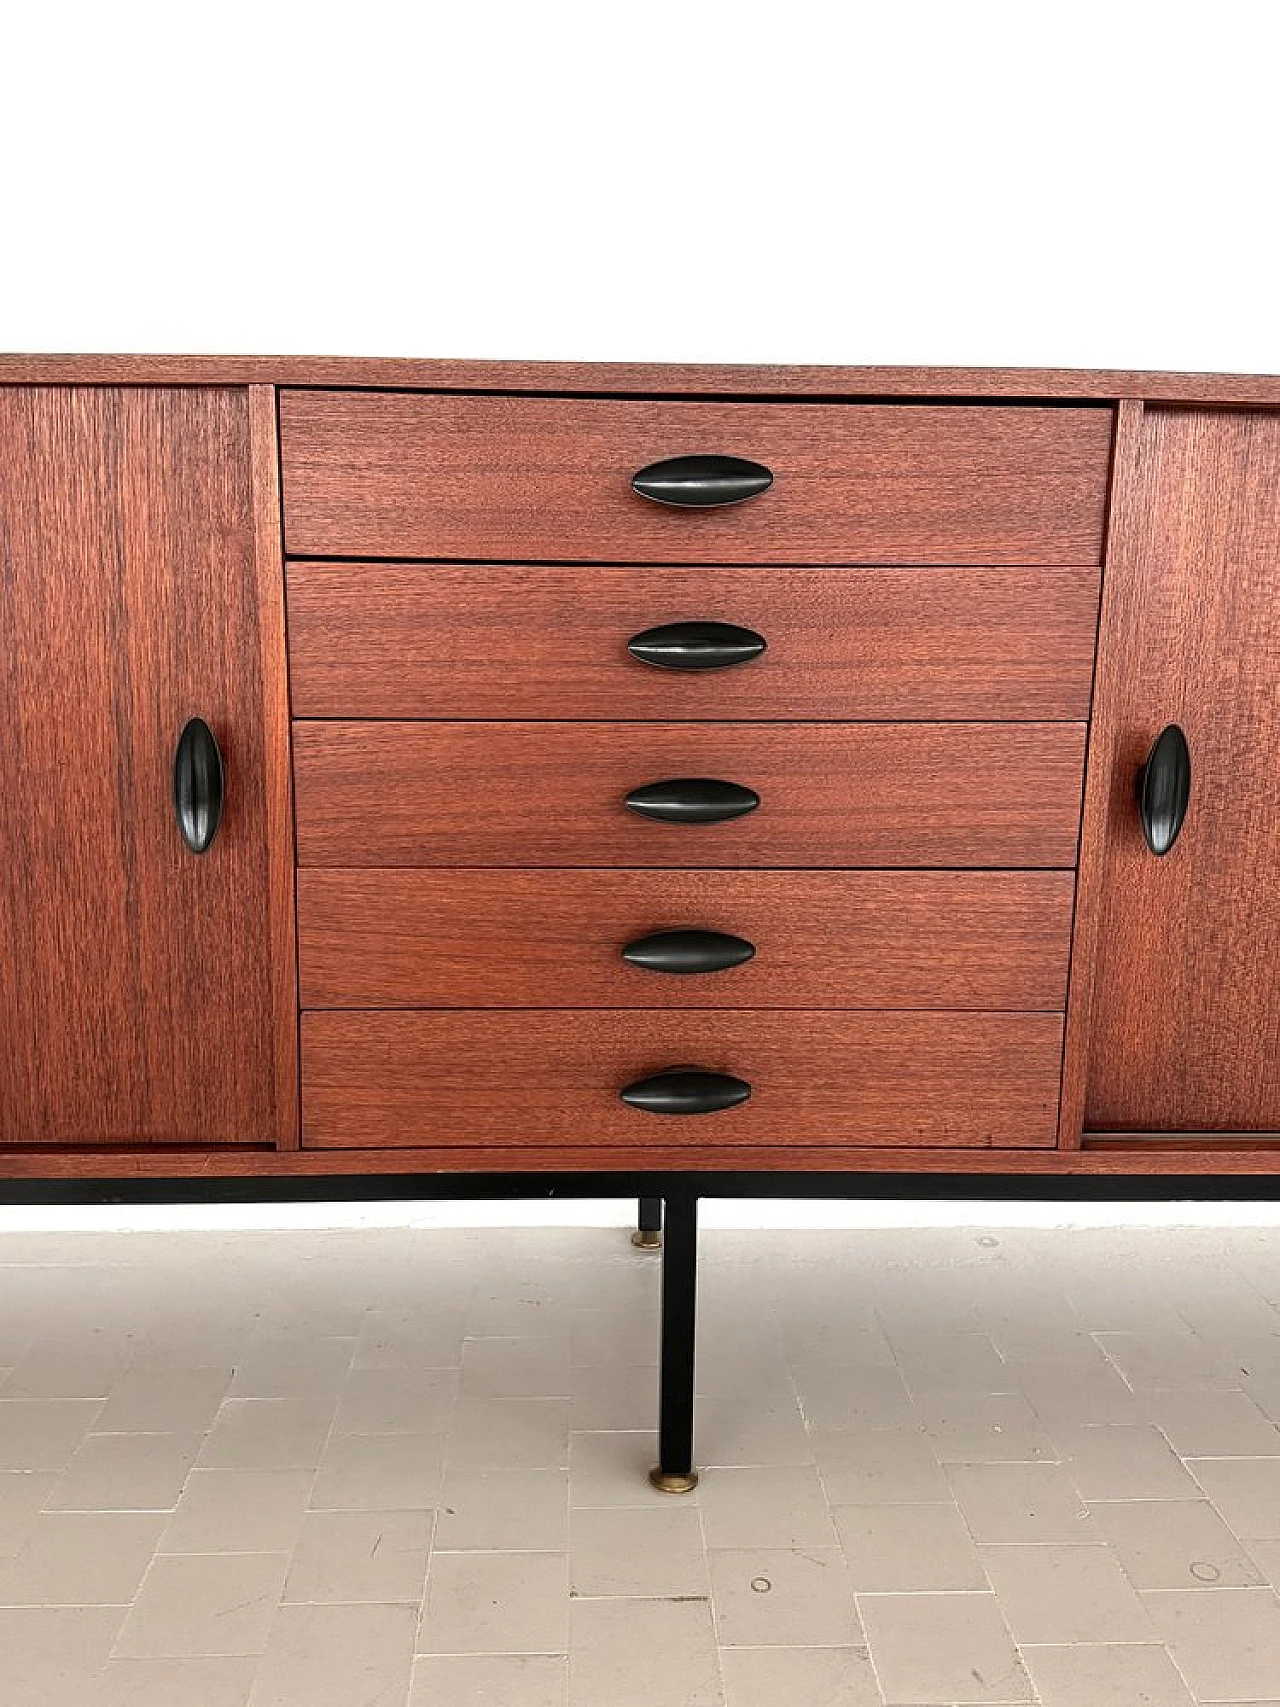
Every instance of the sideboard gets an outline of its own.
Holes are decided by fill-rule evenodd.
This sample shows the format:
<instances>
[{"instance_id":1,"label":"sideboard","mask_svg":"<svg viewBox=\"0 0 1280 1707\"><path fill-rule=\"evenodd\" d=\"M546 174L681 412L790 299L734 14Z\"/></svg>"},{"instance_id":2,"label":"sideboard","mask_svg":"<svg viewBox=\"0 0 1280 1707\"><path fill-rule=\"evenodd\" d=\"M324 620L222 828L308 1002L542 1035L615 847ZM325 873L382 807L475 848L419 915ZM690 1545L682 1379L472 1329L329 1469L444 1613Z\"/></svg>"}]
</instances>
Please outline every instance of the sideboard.
<instances>
[{"instance_id":1,"label":"sideboard","mask_svg":"<svg viewBox=\"0 0 1280 1707\"><path fill-rule=\"evenodd\" d=\"M613 1178L668 1207L662 1485L691 1486L692 1280L696 1198L726 1180L931 1179L1260 1179L1280 1165L1280 378L1073 371L642 366L320 359L0 356L0 1178L11 1185L362 1182Z\"/></svg>"}]
</instances>

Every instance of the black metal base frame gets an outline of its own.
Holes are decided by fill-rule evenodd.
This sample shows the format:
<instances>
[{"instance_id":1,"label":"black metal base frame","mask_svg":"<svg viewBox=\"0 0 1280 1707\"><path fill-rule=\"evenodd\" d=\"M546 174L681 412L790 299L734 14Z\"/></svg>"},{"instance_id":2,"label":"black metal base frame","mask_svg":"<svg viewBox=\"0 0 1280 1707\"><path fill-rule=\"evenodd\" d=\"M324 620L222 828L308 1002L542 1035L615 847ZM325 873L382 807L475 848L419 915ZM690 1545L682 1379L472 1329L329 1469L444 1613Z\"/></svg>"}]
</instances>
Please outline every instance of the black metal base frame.
<instances>
[{"instance_id":1,"label":"black metal base frame","mask_svg":"<svg viewBox=\"0 0 1280 1707\"><path fill-rule=\"evenodd\" d=\"M1280 1197L1280 1175L1192 1175L1042 1176L951 1173L625 1173L479 1174L0 1180L0 1204L111 1204L251 1202L490 1201L548 1198L631 1197L638 1201L638 1243L662 1242L662 1306L658 1461L650 1480L663 1491L682 1494L697 1484L693 1455L698 1200L721 1198L786 1198L819 1200L1162 1201L1272 1201Z\"/></svg>"}]
</instances>

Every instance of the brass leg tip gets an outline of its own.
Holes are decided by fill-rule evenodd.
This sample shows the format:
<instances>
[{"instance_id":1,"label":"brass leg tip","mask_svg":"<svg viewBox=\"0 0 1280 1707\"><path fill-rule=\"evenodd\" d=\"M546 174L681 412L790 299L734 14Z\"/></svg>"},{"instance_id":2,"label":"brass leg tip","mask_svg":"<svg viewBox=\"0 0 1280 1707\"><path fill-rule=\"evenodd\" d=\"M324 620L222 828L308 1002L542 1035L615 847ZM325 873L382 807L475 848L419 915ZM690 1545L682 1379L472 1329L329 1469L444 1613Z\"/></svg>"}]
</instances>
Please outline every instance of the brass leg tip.
<instances>
[{"instance_id":1,"label":"brass leg tip","mask_svg":"<svg viewBox=\"0 0 1280 1707\"><path fill-rule=\"evenodd\" d=\"M633 1245L640 1249L653 1250L660 1249L662 1241L661 1233L657 1231L637 1230L632 1233L631 1238Z\"/></svg>"},{"instance_id":2,"label":"brass leg tip","mask_svg":"<svg viewBox=\"0 0 1280 1707\"><path fill-rule=\"evenodd\" d=\"M685 1474L663 1472L659 1466L649 1472L649 1479L652 1486L659 1491L670 1494L687 1494L697 1487L699 1478L696 1470Z\"/></svg>"}]
</instances>

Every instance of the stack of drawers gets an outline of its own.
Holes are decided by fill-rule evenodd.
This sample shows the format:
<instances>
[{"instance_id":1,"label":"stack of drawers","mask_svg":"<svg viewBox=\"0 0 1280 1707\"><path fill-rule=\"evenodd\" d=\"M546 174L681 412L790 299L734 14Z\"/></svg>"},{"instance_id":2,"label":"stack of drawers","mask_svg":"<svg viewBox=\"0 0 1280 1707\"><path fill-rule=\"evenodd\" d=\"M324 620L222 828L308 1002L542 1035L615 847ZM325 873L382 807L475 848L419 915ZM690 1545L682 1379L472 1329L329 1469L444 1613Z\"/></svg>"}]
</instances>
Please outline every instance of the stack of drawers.
<instances>
[{"instance_id":1,"label":"stack of drawers","mask_svg":"<svg viewBox=\"0 0 1280 1707\"><path fill-rule=\"evenodd\" d=\"M304 1146L475 1147L580 1154L583 1164L652 1147L740 1146L781 1167L791 1146L1047 1146L1055 1141L1085 736L1093 663L1112 412L1094 407L736 402L295 390L280 394L297 837ZM670 458L745 458L773 475L766 491L726 505L690 507L637 494L632 477ZM729 625L739 661L701 669L725 634L683 625ZM708 822L719 797L755 808Z\"/></svg>"}]
</instances>

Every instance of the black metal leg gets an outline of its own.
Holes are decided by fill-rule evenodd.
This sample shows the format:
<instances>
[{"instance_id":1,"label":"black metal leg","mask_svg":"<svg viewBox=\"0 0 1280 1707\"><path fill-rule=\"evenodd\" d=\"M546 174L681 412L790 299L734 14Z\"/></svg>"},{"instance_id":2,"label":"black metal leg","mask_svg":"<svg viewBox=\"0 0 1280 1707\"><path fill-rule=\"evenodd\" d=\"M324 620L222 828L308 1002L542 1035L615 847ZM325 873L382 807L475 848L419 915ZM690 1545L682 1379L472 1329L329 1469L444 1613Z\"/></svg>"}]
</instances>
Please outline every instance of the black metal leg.
<instances>
[{"instance_id":1,"label":"black metal leg","mask_svg":"<svg viewBox=\"0 0 1280 1707\"><path fill-rule=\"evenodd\" d=\"M632 1243L642 1249L657 1249L661 1247L662 1217L662 1199L642 1197L638 1200L637 1230L632 1236Z\"/></svg>"},{"instance_id":2,"label":"black metal leg","mask_svg":"<svg viewBox=\"0 0 1280 1707\"><path fill-rule=\"evenodd\" d=\"M691 1195L665 1198L665 1232L663 1249L659 1463L649 1476L654 1486L664 1492L683 1493L693 1490L698 1480L693 1464L694 1385L697 1255L697 1199Z\"/></svg>"}]
</instances>

